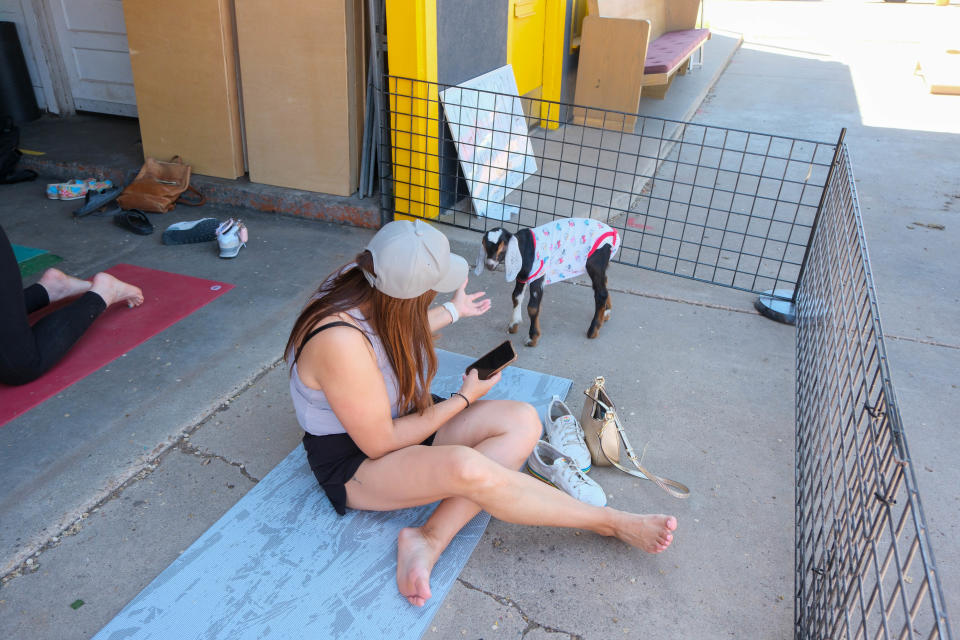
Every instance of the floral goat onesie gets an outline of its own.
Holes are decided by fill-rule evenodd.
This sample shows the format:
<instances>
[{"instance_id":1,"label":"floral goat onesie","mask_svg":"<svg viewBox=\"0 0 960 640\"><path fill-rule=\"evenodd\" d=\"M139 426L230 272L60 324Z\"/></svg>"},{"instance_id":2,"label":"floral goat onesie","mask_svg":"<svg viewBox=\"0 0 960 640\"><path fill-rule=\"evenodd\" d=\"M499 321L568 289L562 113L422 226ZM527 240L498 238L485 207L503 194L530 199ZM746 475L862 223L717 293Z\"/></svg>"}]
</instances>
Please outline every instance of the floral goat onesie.
<instances>
[{"instance_id":1,"label":"floral goat onesie","mask_svg":"<svg viewBox=\"0 0 960 640\"><path fill-rule=\"evenodd\" d=\"M584 273L587 258L604 245L611 245L611 257L615 254L619 246L619 237L616 230L598 220L579 218L563 218L532 229L535 246L535 256L527 282L532 282L543 277L545 285L575 277Z\"/></svg>"}]
</instances>

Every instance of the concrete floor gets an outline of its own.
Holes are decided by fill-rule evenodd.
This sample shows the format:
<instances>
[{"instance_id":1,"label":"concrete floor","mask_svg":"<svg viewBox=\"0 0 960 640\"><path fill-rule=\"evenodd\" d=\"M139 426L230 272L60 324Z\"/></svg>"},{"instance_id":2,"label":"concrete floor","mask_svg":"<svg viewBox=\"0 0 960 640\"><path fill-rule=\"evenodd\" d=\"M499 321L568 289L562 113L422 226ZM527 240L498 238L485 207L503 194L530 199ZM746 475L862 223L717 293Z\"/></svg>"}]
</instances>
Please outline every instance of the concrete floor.
<instances>
[{"instance_id":1,"label":"concrete floor","mask_svg":"<svg viewBox=\"0 0 960 640\"><path fill-rule=\"evenodd\" d=\"M950 285L960 271L960 262L955 249L960 238L960 168L957 151L960 140L960 96L929 94L922 78L914 74L915 62L930 50L960 47L960 5L941 7L928 3L889 4L880 2L714 2L707 4L711 22L744 33L745 43L695 117L700 122L829 140L847 126L846 143L849 147L865 229L891 371L945 598L956 621L960 589L960 550L953 532L960 522L960 473L951 454L960 441L954 425L960 401L960 326L956 321L960 296Z\"/></svg>"},{"instance_id":2,"label":"concrete floor","mask_svg":"<svg viewBox=\"0 0 960 640\"><path fill-rule=\"evenodd\" d=\"M300 440L278 356L296 311L320 280L364 245L373 231L221 206L204 206L202 216L244 216L252 240L235 261L219 260L211 245L162 246L158 234L142 238L121 230L102 217L71 221L69 203L46 201L36 183L3 187L0 219L13 242L46 248L65 258L62 269L84 276L121 261L235 283L235 290L0 429L0 636L11 638L90 638ZM493 521L426 637L623 638L645 635L687 638L784 638L792 636L794 330L756 315L749 294L617 265L609 272L615 312L596 342L585 339L592 298L584 283L562 283L547 289L540 346L521 351L518 366L572 378L571 408L595 375L603 374L649 467L691 486L692 498L680 503L651 486L605 468L592 473L618 508L676 514L680 524L673 548L651 558L589 533L521 527ZM960 358L956 293L946 288L960 272L956 250L960 205L958 97L928 95L911 67L931 32L956 21L960 7L866 2L749 2L712 0L705 11L710 27L744 34L744 43L701 105L698 92L677 107L675 118L796 137L833 141L845 125L854 165L892 370L947 601L960 597L960 550L951 534L960 522L960 473L954 463ZM438 346L461 353L480 353L500 339L509 316L509 289L499 273L483 273L470 287L487 290L495 305L488 315L444 330ZM478 235L447 228L454 250L472 259ZM182 207L153 221L160 226L198 216ZM666 110L669 99L642 108Z\"/></svg>"}]
</instances>

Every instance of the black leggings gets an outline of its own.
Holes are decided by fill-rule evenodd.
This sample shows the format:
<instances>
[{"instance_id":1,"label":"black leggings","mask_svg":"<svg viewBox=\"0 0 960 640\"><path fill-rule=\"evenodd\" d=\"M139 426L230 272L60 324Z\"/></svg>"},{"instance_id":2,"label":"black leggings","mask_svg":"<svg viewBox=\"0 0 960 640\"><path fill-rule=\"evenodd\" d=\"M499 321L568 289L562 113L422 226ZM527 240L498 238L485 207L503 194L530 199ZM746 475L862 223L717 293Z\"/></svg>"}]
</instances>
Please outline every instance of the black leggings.
<instances>
[{"instance_id":1,"label":"black leggings","mask_svg":"<svg viewBox=\"0 0 960 640\"><path fill-rule=\"evenodd\" d=\"M106 308L104 300L97 293L87 292L66 306L50 313L31 326L27 314L49 305L49 299L46 289L38 283L24 289L18 265L9 240L0 225L0 311L0 383L11 385L25 384L38 378L56 363Z\"/></svg>"}]
</instances>

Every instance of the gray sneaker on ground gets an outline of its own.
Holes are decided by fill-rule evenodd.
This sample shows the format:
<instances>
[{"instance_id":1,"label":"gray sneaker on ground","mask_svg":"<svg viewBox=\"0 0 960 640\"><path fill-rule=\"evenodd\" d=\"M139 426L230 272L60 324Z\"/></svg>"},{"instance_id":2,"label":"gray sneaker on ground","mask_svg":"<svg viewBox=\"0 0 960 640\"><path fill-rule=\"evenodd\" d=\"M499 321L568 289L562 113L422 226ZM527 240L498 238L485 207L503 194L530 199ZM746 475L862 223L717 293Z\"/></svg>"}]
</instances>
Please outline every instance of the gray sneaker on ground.
<instances>
[{"instance_id":1,"label":"gray sneaker on ground","mask_svg":"<svg viewBox=\"0 0 960 640\"><path fill-rule=\"evenodd\" d=\"M582 471L587 472L591 469L591 456L585 441L583 429L568 407L555 394L547 410L547 418L544 424L545 439L562 451L573 460Z\"/></svg>"},{"instance_id":2,"label":"gray sneaker on ground","mask_svg":"<svg viewBox=\"0 0 960 640\"><path fill-rule=\"evenodd\" d=\"M590 478L566 455L548 442L540 439L527 461L527 470L536 477L556 487L580 501L596 506L606 506L606 496L604 491L595 481Z\"/></svg>"},{"instance_id":3,"label":"gray sneaker on ground","mask_svg":"<svg viewBox=\"0 0 960 640\"><path fill-rule=\"evenodd\" d=\"M217 239L217 232L220 222L215 218L203 218L198 220L178 222L169 225L162 235L162 242L166 245L178 245L213 241Z\"/></svg>"}]
</instances>

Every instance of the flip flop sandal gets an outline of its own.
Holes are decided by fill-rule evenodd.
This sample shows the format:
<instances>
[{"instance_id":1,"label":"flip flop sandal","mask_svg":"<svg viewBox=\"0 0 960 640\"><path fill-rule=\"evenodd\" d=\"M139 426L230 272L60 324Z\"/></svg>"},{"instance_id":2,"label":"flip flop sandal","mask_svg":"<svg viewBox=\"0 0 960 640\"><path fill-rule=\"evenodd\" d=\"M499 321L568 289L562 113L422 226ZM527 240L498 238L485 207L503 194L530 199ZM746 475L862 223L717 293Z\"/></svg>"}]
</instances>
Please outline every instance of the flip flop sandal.
<instances>
[{"instance_id":1,"label":"flip flop sandal","mask_svg":"<svg viewBox=\"0 0 960 640\"><path fill-rule=\"evenodd\" d=\"M73 212L73 216L78 218L83 217L103 208L117 199L122 192L122 188L105 188L97 191L91 190L87 192L85 204Z\"/></svg>"},{"instance_id":2,"label":"flip flop sandal","mask_svg":"<svg viewBox=\"0 0 960 640\"><path fill-rule=\"evenodd\" d=\"M140 235L151 235L154 231L154 227L143 211L136 209L132 209L127 211L121 211L113 216L113 220L116 225Z\"/></svg>"}]
</instances>

